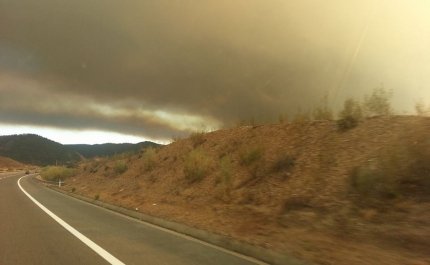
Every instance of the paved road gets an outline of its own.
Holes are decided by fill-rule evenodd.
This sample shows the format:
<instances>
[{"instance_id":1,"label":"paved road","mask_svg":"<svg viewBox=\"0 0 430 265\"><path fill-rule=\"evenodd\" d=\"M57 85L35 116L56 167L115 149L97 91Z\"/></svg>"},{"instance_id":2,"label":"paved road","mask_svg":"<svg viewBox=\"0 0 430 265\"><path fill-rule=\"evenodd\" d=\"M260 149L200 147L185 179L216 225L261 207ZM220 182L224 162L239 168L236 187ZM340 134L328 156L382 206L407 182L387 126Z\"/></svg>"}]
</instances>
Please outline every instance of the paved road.
<instances>
[{"instance_id":1,"label":"paved road","mask_svg":"<svg viewBox=\"0 0 430 265\"><path fill-rule=\"evenodd\" d=\"M180 264L189 265L196 264L221 265L234 264L242 265L265 264L258 261L217 248L205 243L171 232L165 231L142 222L75 199L43 187L29 176L20 179L19 183L26 192L46 208L84 236L94 244L117 259L118 264ZM24 171L16 173L0 173L0 265L51 264L107 264L116 262L109 262L62 226L32 201L18 186L18 180L24 175Z\"/></svg>"}]
</instances>

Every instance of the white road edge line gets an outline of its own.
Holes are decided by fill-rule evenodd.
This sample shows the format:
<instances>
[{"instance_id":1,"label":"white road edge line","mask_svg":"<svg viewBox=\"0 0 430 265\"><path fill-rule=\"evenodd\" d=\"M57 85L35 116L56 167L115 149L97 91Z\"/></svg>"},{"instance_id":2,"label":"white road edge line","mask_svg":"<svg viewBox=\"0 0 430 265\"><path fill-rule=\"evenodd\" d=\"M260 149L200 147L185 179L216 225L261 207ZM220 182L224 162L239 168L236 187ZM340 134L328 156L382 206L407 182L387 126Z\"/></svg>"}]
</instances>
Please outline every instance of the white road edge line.
<instances>
[{"instance_id":1,"label":"white road edge line","mask_svg":"<svg viewBox=\"0 0 430 265\"><path fill-rule=\"evenodd\" d=\"M28 196L31 200L51 217L66 229L98 254L111 264L118 265L125 265L124 263L119 260L102 248L82 234L68 224L57 216L36 200L24 190L20 184L20 180L27 176L22 176L17 182L19 187L23 192L26 196Z\"/></svg>"}]
</instances>

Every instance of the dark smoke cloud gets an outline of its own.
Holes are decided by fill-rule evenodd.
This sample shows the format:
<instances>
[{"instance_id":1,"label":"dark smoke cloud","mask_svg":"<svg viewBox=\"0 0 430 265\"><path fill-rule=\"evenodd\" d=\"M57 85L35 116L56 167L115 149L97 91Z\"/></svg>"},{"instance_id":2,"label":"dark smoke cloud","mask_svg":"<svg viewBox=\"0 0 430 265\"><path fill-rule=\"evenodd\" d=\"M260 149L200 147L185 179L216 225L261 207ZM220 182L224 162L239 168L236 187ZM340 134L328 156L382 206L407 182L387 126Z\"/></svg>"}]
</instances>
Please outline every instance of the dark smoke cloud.
<instances>
[{"instance_id":1,"label":"dark smoke cloud","mask_svg":"<svg viewBox=\"0 0 430 265\"><path fill-rule=\"evenodd\" d=\"M205 122L207 126L219 127L226 126L238 119L253 117L260 121L274 119L280 114L294 113L300 105L304 108L312 107L327 91L334 107L338 107L345 97L360 96L381 83L396 90L404 99L405 89L420 89L428 80L430 75L423 74L430 64L429 55L424 51L430 42L430 34L427 28L430 9L421 1L396 2L378 1L347 2L342 0L320 1L275 0L271 1L207 1L185 0L134 1L92 0L59 1L49 0L0 0L0 123L29 124L64 128L97 129L144 136L157 139L188 133ZM416 93L416 98L430 96L424 89ZM177 120L168 117L169 113Z\"/></svg>"}]
</instances>

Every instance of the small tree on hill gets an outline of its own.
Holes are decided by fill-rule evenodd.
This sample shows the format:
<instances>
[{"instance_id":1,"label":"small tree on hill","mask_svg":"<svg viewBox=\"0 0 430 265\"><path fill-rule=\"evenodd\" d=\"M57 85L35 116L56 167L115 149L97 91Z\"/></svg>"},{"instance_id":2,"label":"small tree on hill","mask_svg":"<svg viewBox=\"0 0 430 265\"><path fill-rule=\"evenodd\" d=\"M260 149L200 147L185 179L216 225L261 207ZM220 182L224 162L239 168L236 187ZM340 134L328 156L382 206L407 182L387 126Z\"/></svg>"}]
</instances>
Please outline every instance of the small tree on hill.
<instances>
[{"instance_id":1,"label":"small tree on hill","mask_svg":"<svg viewBox=\"0 0 430 265\"><path fill-rule=\"evenodd\" d=\"M319 106L315 107L313 111L313 119L316 120L333 120L334 117L332 109L328 106L328 95L325 95L322 100Z\"/></svg>"},{"instance_id":2,"label":"small tree on hill","mask_svg":"<svg viewBox=\"0 0 430 265\"><path fill-rule=\"evenodd\" d=\"M339 118L338 125L341 130L345 130L353 128L357 126L359 122L363 117L363 113L362 108L359 102L351 98L349 98L344 102L344 106L343 110L339 113Z\"/></svg>"},{"instance_id":3,"label":"small tree on hill","mask_svg":"<svg viewBox=\"0 0 430 265\"><path fill-rule=\"evenodd\" d=\"M426 107L423 101L421 100L415 104L415 109L418 116L429 116L430 114L430 106Z\"/></svg>"},{"instance_id":4,"label":"small tree on hill","mask_svg":"<svg viewBox=\"0 0 430 265\"><path fill-rule=\"evenodd\" d=\"M365 96L363 105L365 113L365 116L391 115L393 114L393 111L391 107L391 103L390 101L392 97L393 93L392 90L386 90L382 87L379 87L374 89L373 93L369 96Z\"/></svg>"},{"instance_id":5,"label":"small tree on hill","mask_svg":"<svg viewBox=\"0 0 430 265\"><path fill-rule=\"evenodd\" d=\"M363 113L362 108L360 103L352 98L348 98L344 103L344 107L343 109L339 114L339 118L342 119L349 117L352 117L358 120L362 119L363 115Z\"/></svg>"}]
</instances>

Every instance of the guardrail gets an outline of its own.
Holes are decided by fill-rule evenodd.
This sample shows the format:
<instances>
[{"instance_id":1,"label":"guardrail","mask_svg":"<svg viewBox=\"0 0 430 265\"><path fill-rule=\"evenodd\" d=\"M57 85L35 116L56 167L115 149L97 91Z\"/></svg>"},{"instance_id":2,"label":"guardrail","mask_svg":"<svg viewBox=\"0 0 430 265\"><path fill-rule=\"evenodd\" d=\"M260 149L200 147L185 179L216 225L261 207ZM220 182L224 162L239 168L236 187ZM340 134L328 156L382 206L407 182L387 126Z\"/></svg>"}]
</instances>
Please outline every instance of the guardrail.
<instances>
[{"instance_id":1,"label":"guardrail","mask_svg":"<svg viewBox=\"0 0 430 265\"><path fill-rule=\"evenodd\" d=\"M68 183L66 182L60 181L62 180L56 181L48 181L39 179L35 177L33 177L33 179L45 184L56 186L60 187L68 185Z\"/></svg>"}]
</instances>

